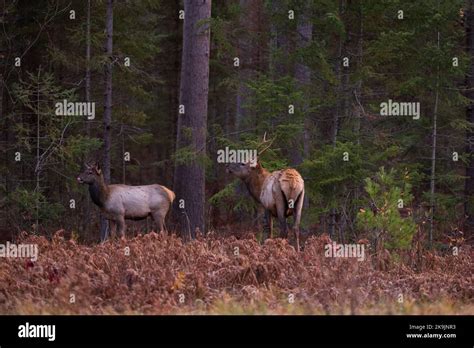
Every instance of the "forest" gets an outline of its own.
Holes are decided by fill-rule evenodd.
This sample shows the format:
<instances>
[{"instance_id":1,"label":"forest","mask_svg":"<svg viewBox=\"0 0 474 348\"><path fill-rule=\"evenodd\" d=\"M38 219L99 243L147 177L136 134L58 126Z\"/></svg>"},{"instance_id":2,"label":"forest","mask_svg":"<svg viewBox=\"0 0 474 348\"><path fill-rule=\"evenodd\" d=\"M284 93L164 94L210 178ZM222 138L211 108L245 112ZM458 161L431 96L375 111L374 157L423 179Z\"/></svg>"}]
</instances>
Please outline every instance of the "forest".
<instances>
[{"instance_id":1,"label":"forest","mask_svg":"<svg viewBox=\"0 0 474 348\"><path fill-rule=\"evenodd\" d=\"M0 242L31 243L40 247L37 261L0 257L0 313L32 314L189 313L370 314L413 313L473 314L474 164L474 0L202 0L5 0L2 7L0 41ZM351 250L361 259L350 257Z\"/></svg>"}]
</instances>

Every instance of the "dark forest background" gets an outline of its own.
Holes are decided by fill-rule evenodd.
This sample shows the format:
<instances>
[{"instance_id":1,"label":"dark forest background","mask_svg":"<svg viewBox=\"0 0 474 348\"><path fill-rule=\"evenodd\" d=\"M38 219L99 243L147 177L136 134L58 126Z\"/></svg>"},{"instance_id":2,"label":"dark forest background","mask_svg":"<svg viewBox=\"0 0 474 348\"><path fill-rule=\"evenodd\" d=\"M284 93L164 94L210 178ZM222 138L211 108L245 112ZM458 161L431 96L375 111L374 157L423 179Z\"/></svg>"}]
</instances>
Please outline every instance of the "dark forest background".
<instances>
[{"instance_id":1,"label":"dark forest background","mask_svg":"<svg viewBox=\"0 0 474 348\"><path fill-rule=\"evenodd\" d=\"M110 174L110 182L133 185L159 183L177 192L177 203L184 196L191 223L187 228L226 233L259 229L261 213L238 180L225 173L224 165L216 163L217 151L228 146L236 149L257 148L265 132L274 142L260 159L264 167L273 170L289 166L297 168L305 179L307 198L303 212L302 230L305 235L327 232L340 242L368 238L383 239L387 247L407 247L415 234L438 248L454 238L472 239L474 227L474 105L474 6L471 0L395 0L373 1L352 0L274 1L243 0L213 1L211 18L201 18L189 0L184 15L210 34L208 62L182 65L183 42L192 43L195 37L183 35L183 3L179 1L78 1L4 1L0 5L0 229L3 239L11 239L21 231L49 235L61 228L84 241L99 240L99 210L90 200L86 188L75 181L84 161L96 158ZM96 118L56 116L54 104L63 100L96 102ZM380 116L380 103L390 100L421 103L421 118ZM182 68L198 75L207 63L209 68L208 92L199 79L192 84L197 91L182 85ZM180 111L181 100L193 93L206 96L185 108L199 124L187 124ZM179 221L180 208L176 206L168 224L179 233L184 233ZM150 221L129 223L128 234L152 228Z\"/></svg>"}]
</instances>

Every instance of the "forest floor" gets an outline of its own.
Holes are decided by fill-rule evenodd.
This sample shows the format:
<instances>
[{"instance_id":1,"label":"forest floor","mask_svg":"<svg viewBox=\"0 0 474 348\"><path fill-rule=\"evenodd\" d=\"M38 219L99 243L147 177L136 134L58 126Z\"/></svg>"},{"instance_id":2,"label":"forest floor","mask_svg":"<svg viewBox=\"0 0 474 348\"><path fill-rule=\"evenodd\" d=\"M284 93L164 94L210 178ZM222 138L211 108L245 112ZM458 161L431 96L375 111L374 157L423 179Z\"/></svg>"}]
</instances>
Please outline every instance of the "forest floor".
<instances>
[{"instance_id":1,"label":"forest floor","mask_svg":"<svg viewBox=\"0 0 474 348\"><path fill-rule=\"evenodd\" d=\"M116 240L94 245L83 245L58 233L50 240L36 236L22 236L17 243L38 245L39 253L37 261L16 258L0 258L0 314L474 314L473 247L463 246L457 256L427 252L417 253L408 252L394 261L395 257L382 260L369 253L363 262L352 258L329 258L324 256L324 246L330 241L327 235L306 239L304 250L298 253L286 240L276 239L267 240L262 246L254 237L241 239L210 236L186 243L174 236L150 233L124 240Z\"/></svg>"}]
</instances>

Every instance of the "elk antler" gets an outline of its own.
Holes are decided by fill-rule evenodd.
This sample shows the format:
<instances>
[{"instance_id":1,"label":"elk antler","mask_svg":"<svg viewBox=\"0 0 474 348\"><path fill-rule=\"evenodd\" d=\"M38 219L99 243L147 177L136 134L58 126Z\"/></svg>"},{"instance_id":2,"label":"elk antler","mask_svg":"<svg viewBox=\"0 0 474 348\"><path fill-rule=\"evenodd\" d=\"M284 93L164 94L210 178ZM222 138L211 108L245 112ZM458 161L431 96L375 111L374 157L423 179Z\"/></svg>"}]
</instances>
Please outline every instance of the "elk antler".
<instances>
[{"instance_id":1,"label":"elk antler","mask_svg":"<svg viewBox=\"0 0 474 348\"><path fill-rule=\"evenodd\" d=\"M266 133L267 135L266 131L264 134L262 143L259 146L259 147L266 144L269 144L262 149L258 151L258 156L259 156L269 148L270 148L276 138L276 137L270 140L267 140L266 137Z\"/></svg>"}]
</instances>

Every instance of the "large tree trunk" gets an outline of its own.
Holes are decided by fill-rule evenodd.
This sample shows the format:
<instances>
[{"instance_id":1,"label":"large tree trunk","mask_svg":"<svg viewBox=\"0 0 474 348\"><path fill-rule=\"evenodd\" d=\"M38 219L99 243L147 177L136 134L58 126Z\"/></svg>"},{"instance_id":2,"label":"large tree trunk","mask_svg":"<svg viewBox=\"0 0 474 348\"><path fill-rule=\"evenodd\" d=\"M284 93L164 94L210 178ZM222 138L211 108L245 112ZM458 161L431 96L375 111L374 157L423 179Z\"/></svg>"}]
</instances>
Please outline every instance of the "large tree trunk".
<instances>
[{"instance_id":1,"label":"large tree trunk","mask_svg":"<svg viewBox=\"0 0 474 348\"><path fill-rule=\"evenodd\" d=\"M104 116L103 120L104 124L103 143L104 141L103 164L103 173L105 182L108 184L110 183L111 162L110 158L111 148L111 132L112 110L112 72L113 58L112 54L113 44L113 0L107 0L106 21L106 33L105 52L108 58L104 71L105 84L104 103ZM101 219L101 237L103 241L107 236L107 224L103 217Z\"/></svg>"},{"instance_id":2,"label":"large tree trunk","mask_svg":"<svg viewBox=\"0 0 474 348\"><path fill-rule=\"evenodd\" d=\"M474 228L474 144L474 131L471 130L466 133L466 153L470 155L466 169L466 176L464 193L465 195L465 211L466 219L464 228L466 238L469 238L473 234ZM474 124L474 6L472 1L467 1L466 16L467 53L471 60L468 74L466 78L466 87L467 91L466 95L471 101L466 110L466 118L469 123Z\"/></svg>"},{"instance_id":3,"label":"large tree trunk","mask_svg":"<svg viewBox=\"0 0 474 348\"><path fill-rule=\"evenodd\" d=\"M189 234L194 238L197 228L204 233L205 225L205 177L204 158L206 154L206 133L208 104L210 37L210 28L207 22L211 15L211 0L184 0L185 12L180 92L180 104L184 106L184 114L178 114L177 151L193 151L193 156L191 160L186 159L185 163L178 162L175 169L174 188L176 195L176 207L182 235L186 238ZM180 208L180 203L184 203L184 208Z\"/></svg>"}]
</instances>

